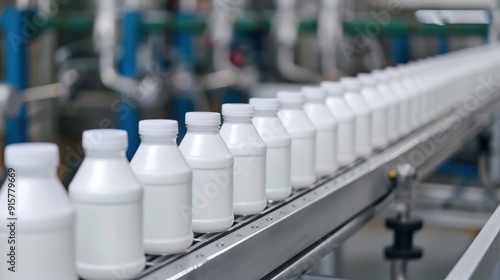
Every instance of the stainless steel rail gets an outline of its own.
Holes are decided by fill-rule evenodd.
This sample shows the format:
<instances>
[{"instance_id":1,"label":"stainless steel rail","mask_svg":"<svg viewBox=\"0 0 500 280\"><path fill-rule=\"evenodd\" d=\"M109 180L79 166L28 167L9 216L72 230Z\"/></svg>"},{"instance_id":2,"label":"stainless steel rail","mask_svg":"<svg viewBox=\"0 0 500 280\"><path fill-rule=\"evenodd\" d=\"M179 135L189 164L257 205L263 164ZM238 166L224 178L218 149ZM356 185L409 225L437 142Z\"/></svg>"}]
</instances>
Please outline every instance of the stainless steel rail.
<instances>
[{"instance_id":1,"label":"stainless steel rail","mask_svg":"<svg viewBox=\"0 0 500 280\"><path fill-rule=\"evenodd\" d=\"M446 280L479 279L477 280L488 279L500 258L500 205L493 214L461 258L451 271L446 278Z\"/></svg>"},{"instance_id":2,"label":"stainless steel rail","mask_svg":"<svg viewBox=\"0 0 500 280\"><path fill-rule=\"evenodd\" d=\"M288 200L278 203L271 203L261 215L238 217L234 226L227 232L215 234L207 234L196 236L195 244L184 254L168 256L149 256L147 268L138 279L149 280L182 279L280 279L308 268L305 264L311 255L327 253L336 247L327 245L341 242L352 232L368 221L373 212L384 199L391 197L391 187L386 174L399 163L409 163L416 167L419 179L427 176L443 161L459 149L463 143L477 135L484 127L485 122L500 106L500 97L495 96L471 112L464 113L458 108L383 150L379 151L366 160L359 160L352 165L327 178L323 178L309 188L295 192ZM321 251L314 250L314 246L320 246Z\"/></svg>"}]
</instances>

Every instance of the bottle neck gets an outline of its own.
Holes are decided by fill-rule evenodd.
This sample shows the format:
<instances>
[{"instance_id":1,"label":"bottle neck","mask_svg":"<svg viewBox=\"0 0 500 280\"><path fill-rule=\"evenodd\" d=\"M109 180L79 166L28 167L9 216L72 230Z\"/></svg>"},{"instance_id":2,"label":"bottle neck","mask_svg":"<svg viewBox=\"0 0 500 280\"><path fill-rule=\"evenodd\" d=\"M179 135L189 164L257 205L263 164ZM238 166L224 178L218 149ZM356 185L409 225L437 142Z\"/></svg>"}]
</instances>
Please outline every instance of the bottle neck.
<instances>
[{"instance_id":1,"label":"bottle neck","mask_svg":"<svg viewBox=\"0 0 500 280\"><path fill-rule=\"evenodd\" d=\"M188 132L199 133L209 134L218 133L219 127L219 125L204 125L188 124L187 126L186 124L187 130Z\"/></svg>"},{"instance_id":2,"label":"bottle neck","mask_svg":"<svg viewBox=\"0 0 500 280\"><path fill-rule=\"evenodd\" d=\"M287 110L285 109L302 110L303 108L303 104L282 104L282 109Z\"/></svg>"},{"instance_id":3,"label":"bottle neck","mask_svg":"<svg viewBox=\"0 0 500 280\"><path fill-rule=\"evenodd\" d=\"M323 104L325 101L325 99L310 99L312 100L308 100L307 99L306 104Z\"/></svg>"},{"instance_id":4,"label":"bottle neck","mask_svg":"<svg viewBox=\"0 0 500 280\"><path fill-rule=\"evenodd\" d=\"M88 158L98 158L117 159L121 158L125 159L125 150L121 149L113 149L109 150L109 149L104 150L94 149L88 149L86 150L85 151L85 157Z\"/></svg>"},{"instance_id":5,"label":"bottle neck","mask_svg":"<svg viewBox=\"0 0 500 280\"><path fill-rule=\"evenodd\" d=\"M278 110L255 110L255 117L277 117L277 114Z\"/></svg>"},{"instance_id":6,"label":"bottle neck","mask_svg":"<svg viewBox=\"0 0 500 280\"><path fill-rule=\"evenodd\" d=\"M176 134L168 135L146 135L142 134L144 135L140 135L141 141L141 143L148 144L153 144L172 145L176 145Z\"/></svg>"},{"instance_id":7,"label":"bottle neck","mask_svg":"<svg viewBox=\"0 0 500 280\"><path fill-rule=\"evenodd\" d=\"M251 116L231 116L225 115L224 118L224 122L227 123L251 123L253 117Z\"/></svg>"},{"instance_id":8,"label":"bottle neck","mask_svg":"<svg viewBox=\"0 0 500 280\"><path fill-rule=\"evenodd\" d=\"M57 173L57 166L38 166L36 167L17 167L13 168L14 170L15 176L30 177L52 177L52 176L56 177Z\"/></svg>"}]
</instances>

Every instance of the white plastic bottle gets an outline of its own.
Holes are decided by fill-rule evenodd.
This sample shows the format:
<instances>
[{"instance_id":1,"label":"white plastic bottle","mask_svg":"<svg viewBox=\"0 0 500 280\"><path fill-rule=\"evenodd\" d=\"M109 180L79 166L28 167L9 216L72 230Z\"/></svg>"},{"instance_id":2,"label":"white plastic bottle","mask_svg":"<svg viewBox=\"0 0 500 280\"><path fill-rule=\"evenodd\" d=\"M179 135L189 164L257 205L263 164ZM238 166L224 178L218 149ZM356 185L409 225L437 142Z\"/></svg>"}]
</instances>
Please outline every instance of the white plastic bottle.
<instances>
[{"instance_id":1,"label":"white plastic bottle","mask_svg":"<svg viewBox=\"0 0 500 280\"><path fill-rule=\"evenodd\" d=\"M75 246L74 242L75 220L74 210L56 173L59 162L59 153L58 148L55 144L47 143L26 143L9 145L5 150L5 163L7 170L7 179L0 190L0 218L2 222L0 229L0 280L26 280L30 279L45 280L74 280L78 279L75 266Z\"/></svg>"},{"instance_id":2,"label":"white plastic bottle","mask_svg":"<svg viewBox=\"0 0 500 280\"><path fill-rule=\"evenodd\" d=\"M128 144L127 132L119 129L96 129L84 131L83 136L83 147L85 151L85 157L73 180L69 185L70 197L76 209L76 234L77 256L76 261L78 274L83 278L89 280L114 279L126 279L131 278L141 272L145 266L145 261L143 241L143 189L130 167L125 155Z\"/></svg>"},{"instance_id":3,"label":"white plastic bottle","mask_svg":"<svg viewBox=\"0 0 500 280\"><path fill-rule=\"evenodd\" d=\"M277 116L280 106L279 99L263 98L250 98L249 103L255 107L255 116L252 121L254 125L267 147L266 160L266 195L268 200L278 201L286 199L290 195L292 190L290 182L291 178L291 140L283 125Z\"/></svg>"},{"instance_id":4,"label":"white plastic bottle","mask_svg":"<svg viewBox=\"0 0 500 280\"><path fill-rule=\"evenodd\" d=\"M315 182L316 178L315 162L316 146L316 130L304 111L303 106L305 101L304 94L300 92L290 92L282 91L277 94L282 107L278 114L279 117L291 138L291 183L292 187L298 189L308 187Z\"/></svg>"},{"instance_id":5,"label":"white plastic bottle","mask_svg":"<svg viewBox=\"0 0 500 280\"><path fill-rule=\"evenodd\" d=\"M337 122L337 162L339 167L347 166L348 165L355 161L356 157L354 148L355 138L355 116L352 110L343 97L344 88L339 82L330 82L326 81L321 83L321 87L325 89L328 95L326 99L326 105L336 120Z\"/></svg>"},{"instance_id":6,"label":"white plastic bottle","mask_svg":"<svg viewBox=\"0 0 500 280\"><path fill-rule=\"evenodd\" d=\"M377 91L376 86L377 80L371 76L367 74L359 74L358 79L362 82L363 86L361 90L361 94L365 99L370 106L373 111L372 120L372 141L373 147L379 149L384 147L388 144L389 138L388 139L389 111L389 102L391 101L386 101L385 97Z\"/></svg>"},{"instance_id":7,"label":"white plastic bottle","mask_svg":"<svg viewBox=\"0 0 500 280\"><path fill-rule=\"evenodd\" d=\"M220 119L220 114L212 112L187 112L185 119L187 131L179 147L184 157L190 166L193 172L192 191L192 221L193 231L202 233L207 232L218 232L225 231L230 228L234 221L233 208L233 174L234 158L219 133Z\"/></svg>"},{"instance_id":8,"label":"white plastic bottle","mask_svg":"<svg viewBox=\"0 0 500 280\"><path fill-rule=\"evenodd\" d=\"M354 78L350 77L341 78L341 83L345 88L344 98L351 108L355 115L355 153L358 158L365 158L369 156L373 149L372 142L372 111L364 98L360 95L361 87L361 82Z\"/></svg>"},{"instance_id":9,"label":"white plastic bottle","mask_svg":"<svg viewBox=\"0 0 500 280\"><path fill-rule=\"evenodd\" d=\"M388 68L384 71L389 76L388 83L394 93L398 95L400 107L399 114L399 129L400 137L404 137L411 132L411 127L410 122L412 115L412 109L413 107L411 102L412 100L410 95L407 91L406 87L401 83L401 74L393 68Z\"/></svg>"},{"instance_id":10,"label":"white plastic bottle","mask_svg":"<svg viewBox=\"0 0 500 280\"><path fill-rule=\"evenodd\" d=\"M191 214L192 204L192 171L182 155L176 143L176 139L178 131L178 123L174 120L157 119L159 120L143 120L139 122L139 133L142 141L130 164L132 169L144 188L144 246L146 254L169 254L181 252L189 247L192 243L193 239Z\"/></svg>"},{"instance_id":11,"label":"white plastic bottle","mask_svg":"<svg viewBox=\"0 0 500 280\"><path fill-rule=\"evenodd\" d=\"M219 133L228 147L234 157L233 180L233 211L235 215L241 215L258 214L264 209L267 203L266 196L266 146L252 122L255 112L254 106L247 104L222 104L222 113L224 121Z\"/></svg>"},{"instance_id":12,"label":"white plastic bottle","mask_svg":"<svg viewBox=\"0 0 500 280\"><path fill-rule=\"evenodd\" d=\"M316 129L316 173L318 177L321 177L333 174L337 169L337 122L325 103L326 97L326 93L324 89L320 87L304 87L302 90L305 95L306 101L304 106L304 110L315 127Z\"/></svg>"},{"instance_id":13,"label":"white plastic bottle","mask_svg":"<svg viewBox=\"0 0 500 280\"><path fill-rule=\"evenodd\" d=\"M389 110L388 131L388 137L390 143L394 142L399 139L401 135L400 128L399 124L400 120L399 118L400 114L401 101L399 96L395 93L390 85L391 78L389 74L385 71L379 70L374 70L372 73L373 77L377 79L378 82L376 88L381 95L385 97L386 100L390 101L392 105L391 105Z\"/></svg>"},{"instance_id":14,"label":"white plastic bottle","mask_svg":"<svg viewBox=\"0 0 500 280\"><path fill-rule=\"evenodd\" d=\"M420 117L421 115L419 111L419 101L420 101L419 97L421 92L419 87L414 80L414 73L410 70L408 65L398 65L394 71L398 72L400 76L400 81L404 88L407 95L408 95L411 113L409 121L411 131L417 129L420 125Z\"/></svg>"}]
</instances>

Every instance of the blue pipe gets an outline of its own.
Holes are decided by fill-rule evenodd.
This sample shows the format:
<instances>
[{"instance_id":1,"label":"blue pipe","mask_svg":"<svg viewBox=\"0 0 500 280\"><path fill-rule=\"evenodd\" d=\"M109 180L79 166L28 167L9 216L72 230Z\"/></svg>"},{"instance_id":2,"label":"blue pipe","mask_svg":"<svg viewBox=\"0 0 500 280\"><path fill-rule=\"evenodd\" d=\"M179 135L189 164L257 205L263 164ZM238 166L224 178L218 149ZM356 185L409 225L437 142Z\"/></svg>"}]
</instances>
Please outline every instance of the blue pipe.
<instances>
[{"instance_id":1,"label":"blue pipe","mask_svg":"<svg viewBox=\"0 0 500 280\"><path fill-rule=\"evenodd\" d=\"M477 180L479 176L476 165L453 160L449 160L440 165L435 173L446 175L453 175L458 177L462 177L468 180L472 181Z\"/></svg>"},{"instance_id":2,"label":"blue pipe","mask_svg":"<svg viewBox=\"0 0 500 280\"><path fill-rule=\"evenodd\" d=\"M179 92L177 96L175 97L174 102L174 107L173 109L174 117L178 122L178 126L179 130L178 134L177 143L180 144L187 131L185 124L185 116L186 112L194 111L194 105L190 97L189 93L185 92Z\"/></svg>"},{"instance_id":3,"label":"blue pipe","mask_svg":"<svg viewBox=\"0 0 500 280\"><path fill-rule=\"evenodd\" d=\"M493 15L491 11L485 11L486 14L488 27L483 35L484 42L486 43L490 43L491 39L490 37L489 39L489 31L493 22Z\"/></svg>"},{"instance_id":4,"label":"blue pipe","mask_svg":"<svg viewBox=\"0 0 500 280\"><path fill-rule=\"evenodd\" d=\"M122 55L119 67L121 74L127 77L135 78L137 70L137 52L140 36L140 25L141 15L139 11L125 11L123 17L122 30L123 34L121 43L122 45ZM119 94L120 102L120 108L129 114L124 114L118 117L118 127L127 131L129 144L127 152L127 158L130 160L135 153L140 143L138 131L139 113L136 106L132 106L128 100L123 94Z\"/></svg>"},{"instance_id":5,"label":"blue pipe","mask_svg":"<svg viewBox=\"0 0 500 280\"><path fill-rule=\"evenodd\" d=\"M186 132L185 121L185 115L186 113L194 110L194 101L190 98L191 94L185 91L182 91L177 93L174 99L174 117L178 122L179 133L178 134L178 144L182 140ZM181 67L185 67L185 70L192 73L193 55L192 39L193 35L189 32L178 32L175 36L175 44L178 57L178 63ZM190 11L180 10L176 16L180 19L189 19L194 17L194 13Z\"/></svg>"},{"instance_id":6,"label":"blue pipe","mask_svg":"<svg viewBox=\"0 0 500 280\"><path fill-rule=\"evenodd\" d=\"M24 90L27 86L28 75L27 64L27 45L33 36L29 33L22 19L28 19L32 11L24 10L19 10L13 6L8 6L4 11L2 20L4 29L4 78L5 82L20 90ZM27 142L27 114L26 107L23 103L18 114L12 117L6 118L5 129L6 133L5 138L5 143L8 144L23 142Z\"/></svg>"},{"instance_id":7,"label":"blue pipe","mask_svg":"<svg viewBox=\"0 0 500 280\"><path fill-rule=\"evenodd\" d=\"M448 36L444 35L442 35L438 37L438 54L445 54L449 52L449 43Z\"/></svg>"},{"instance_id":8,"label":"blue pipe","mask_svg":"<svg viewBox=\"0 0 500 280\"><path fill-rule=\"evenodd\" d=\"M408 62L409 60L409 39L407 35L402 35L391 38L391 53L392 59L395 64L403 64Z\"/></svg>"}]
</instances>

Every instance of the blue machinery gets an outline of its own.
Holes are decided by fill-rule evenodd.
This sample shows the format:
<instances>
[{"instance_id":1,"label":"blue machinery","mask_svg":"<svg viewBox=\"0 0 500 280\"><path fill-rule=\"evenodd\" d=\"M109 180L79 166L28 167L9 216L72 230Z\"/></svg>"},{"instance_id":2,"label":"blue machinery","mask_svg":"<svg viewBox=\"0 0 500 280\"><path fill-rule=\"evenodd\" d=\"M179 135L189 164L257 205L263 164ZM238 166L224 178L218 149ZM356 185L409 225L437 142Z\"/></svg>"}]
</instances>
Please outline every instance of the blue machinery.
<instances>
[{"instance_id":1,"label":"blue machinery","mask_svg":"<svg viewBox=\"0 0 500 280\"><path fill-rule=\"evenodd\" d=\"M120 64L120 70L123 75L131 78L135 78L137 67L137 49L139 41L140 31L140 20L141 16L139 11L125 11L123 18L123 34L127 35L122 37L123 55ZM139 145L138 127L139 117L139 113L138 111L123 94L120 94L120 107L125 109L126 114L122 116L118 117L118 127L127 131L128 135L129 146L127 152L127 158L130 160L133 156Z\"/></svg>"},{"instance_id":2,"label":"blue machinery","mask_svg":"<svg viewBox=\"0 0 500 280\"><path fill-rule=\"evenodd\" d=\"M20 10L13 6L9 6L4 11L2 19L2 23L4 31L4 78L6 83L8 83L21 91L27 87L28 72L27 69L27 46L30 40L36 34L29 34L25 27L24 19L28 18L32 12L27 10ZM23 104L17 115L6 119L5 127L6 131L5 142L8 144L27 141L27 125L26 106Z\"/></svg>"}]
</instances>

